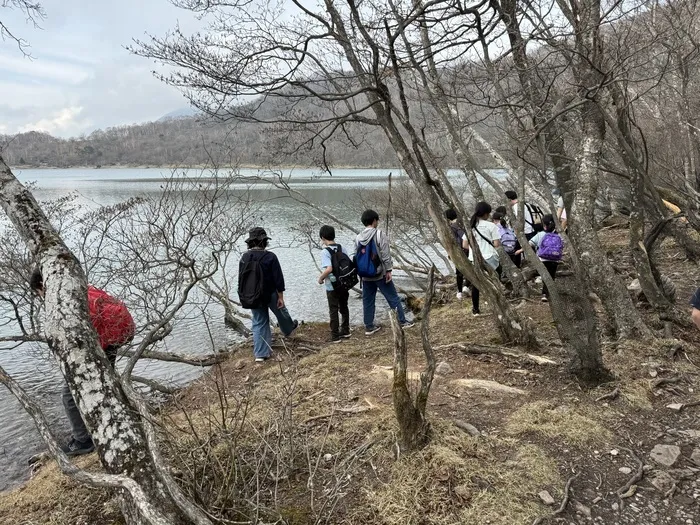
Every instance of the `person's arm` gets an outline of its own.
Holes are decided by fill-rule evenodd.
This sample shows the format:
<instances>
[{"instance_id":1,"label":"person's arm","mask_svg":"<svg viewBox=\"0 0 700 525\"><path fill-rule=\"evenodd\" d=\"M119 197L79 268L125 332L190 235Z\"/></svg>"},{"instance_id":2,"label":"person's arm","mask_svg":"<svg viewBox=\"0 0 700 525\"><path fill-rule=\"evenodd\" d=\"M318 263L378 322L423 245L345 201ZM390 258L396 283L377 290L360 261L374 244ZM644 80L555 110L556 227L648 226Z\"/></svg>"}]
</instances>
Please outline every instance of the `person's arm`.
<instances>
[{"instance_id":1,"label":"person's arm","mask_svg":"<svg viewBox=\"0 0 700 525\"><path fill-rule=\"evenodd\" d=\"M318 284L324 284L325 279L332 273L332 262L330 254L326 248L323 248L321 256L321 260L322 272L319 276L318 280Z\"/></svg>"},{"instance_id":2,"label":"person's arm","mask_svg":"<svg viewBox=\"0 0 700 525\"><path fill-rule=\"evenodd\" d=\"M462 248L463 250L467 250L470 248L469 245L468 239L466 233L465 233L462 238Z\"/></svg>"},{"instance_id":3,"label":"person's arm","mask_svg":"<svg viewBox=\"0 0 700 525\"><path fill-rule=\"evenodd\" d=\"M284 299L285 283L283 273L278 258L271 252L266 252L271 256L270 265L271 280L278 295L277 308L283 308L285 304Z\"/></svg>"},{"instance_id":4,"label":"person's arm","mask_svg":"<svg viewBox=\"0 0 700 525\"><path fill-rule=\"evenodd\" d=\"M498 248L501 244L501 240L500 233L497 226L495 224L491 223L492 226L491 231L491 243L494 248Z\"/></svg>"},{"instance_id":5,"label":"person's arm","mask_svg":"<svg viewBox=\"0 0 700 525\"><path fill-rule=\"evenodd\" d=\"M693 322L698 329L700 329L700 310L694 307L691 314L691 318Z\"/></svg>"},{"instance_id":6,"label":"person's arm","mask_svg":"<svg viewBox=\"0 0 700 525\"><path fill-rule=\"evenodd\" d=\"M384 232L378 231L375 237L375 241L377 241L377 237L379 237L377 244L379 254L385 273L385 278L386 282L390 282L392 278L393 263L390 251L390 245L388 237Z\"/></svg>"}]
</instances>

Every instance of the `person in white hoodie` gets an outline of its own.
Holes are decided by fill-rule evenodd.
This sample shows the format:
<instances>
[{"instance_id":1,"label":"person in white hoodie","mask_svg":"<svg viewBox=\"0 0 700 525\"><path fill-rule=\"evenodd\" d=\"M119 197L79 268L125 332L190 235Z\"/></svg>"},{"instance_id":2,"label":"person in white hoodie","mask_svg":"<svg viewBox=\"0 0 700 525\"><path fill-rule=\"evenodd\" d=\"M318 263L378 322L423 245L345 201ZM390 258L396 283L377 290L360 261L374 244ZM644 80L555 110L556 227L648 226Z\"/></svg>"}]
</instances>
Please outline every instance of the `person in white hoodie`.
<instances>
[{"instance_id":1,"label":"person in white hoodie","mask_svg":"<svg viewBox=\"0 0 700 525\"><path fill-rule=\"evenodd\" d=\"M389 305L396 313L400 324L405 328L409 328L415 324L406 320L405 313L393 282L392 272L393 267L388 236L378 228L379 216L375 210L367 210L361 215L361 220L365 228L355 239L355 258L358 274L362 281L363 315L365 327L365 335L370 336L382 328L374 322L376 306L376 294L379 290Z\"/></svg>"}]
</instances>

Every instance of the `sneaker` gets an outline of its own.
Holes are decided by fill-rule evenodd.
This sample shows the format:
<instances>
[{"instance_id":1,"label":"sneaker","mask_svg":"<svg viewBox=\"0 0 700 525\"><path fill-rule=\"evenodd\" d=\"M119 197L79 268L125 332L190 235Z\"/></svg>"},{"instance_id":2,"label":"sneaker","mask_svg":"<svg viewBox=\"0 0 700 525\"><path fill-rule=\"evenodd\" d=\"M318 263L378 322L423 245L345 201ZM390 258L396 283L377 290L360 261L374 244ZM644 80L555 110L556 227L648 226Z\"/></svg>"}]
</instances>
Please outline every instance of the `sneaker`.
<instances>
[{"instance_id":1,"label":"sneaker","mask_svg":"<svg viewBox=\"0 0 700 525\"><path fill-rule=\"evenodd\" d=\"M330 341L330 342L334 344L340 343L344 340L339 336L337 337L332 337Z\"/></svg>"},{"instance_id":2,"label":"sneaker","mask_svg":"<svg viewBox=\"0 0 700 525\"><path fill-rule=\"evenodd\" d=\"M464 286L462 289L462 291L465 295L469 295L470 291L470 290L468 286Z\"/></svg>"},{"instance_id":3,"label":"sneaker","mask_svg":"<svg viewBox=\"0 0 700 525\"><path fill-rule=\"evenodd\" d=\"M366 336L368 336L372 335L380 330L381 330L382 327L378 325L375 326L370 328L366 328L365 333Z\"/></svg>"},{"instance_id":4,"label":"sneaker","mask_svg":"<svg viewBox=\"0 0 700 525\"><path fill-rule=\"evenodd\" d=\"M412 327L415 326L415 322L411 322L407 321L406 322L401 324L401 326L403 329L407 329Z\"/></svg>"},{"instance_id":5,"label":"sneaker","mask_svg":"<svg viewBox=\"0 0 700 525\"><path fill-rule=\"evenodd\" d=\"M285 338L289 338L293 337L295 333L299 326L299 322L298 320L294 320L294 325L293 329L289 334L285 335Z\"/></svg>"},{"instance_id":6,"label":"sneaker","mask_svg":"<svg viewBox=\"0 0 700 525\"><path fill-rule=\"evenodd\" d=\"M268 357L256 357L255 360L256 363L263 363L269 359L269 355Z\"/></svg>"},{"instance_id":7,"label":"sneaker","mask_svg":"<svg viewBox=\"0 0 700 525\"><path fill-rule=\"evenodd\" d=\"M472 314L475 318L476 317L481 315L481 312L478 310L473 308L472 310Z\"/></svg>"},{"instance_id":8,"label":"sneaker","mask_svg":"<svg viewBox=\"0 0 700 525\"><path fill-rule=\"evenodd\" d=\"M351 333L349 332L345 333L342 333L340 336L341 338L346 339L351 338Z\"/></svg>"},{"instance_id":9,"label":"sneaker","mask_svg":"<svg viewBox=\"0 0 700 525\"><path fill-rule=\"evenodd\" d=\"M548 302L548 297L545 295L544 294L541 298L541 302L546 303Z\"/></svg>"},{"instance_id":10,"label":"sneaker","mask_svg":"<svg viewBox=\"0 0 700 525\"><path fill-rule=\"evenodd\" d=\"M458 292L456 295L457 300L460 300L460 302L463 298L463 294L462 292Z\"/></svg>"},{"instance_id":11,"label":"sneaker","mask_svg":"<svg viewBox=\"0 0 700 525\"><path fill-rule=\"evenodd\" d=\"M68 456L71 457L88 454L93 452L95 448L93 441L90 439L84 442L78 441L72 438L67 444L61 447L62 451Z\"/></svg>"}]
</instances>

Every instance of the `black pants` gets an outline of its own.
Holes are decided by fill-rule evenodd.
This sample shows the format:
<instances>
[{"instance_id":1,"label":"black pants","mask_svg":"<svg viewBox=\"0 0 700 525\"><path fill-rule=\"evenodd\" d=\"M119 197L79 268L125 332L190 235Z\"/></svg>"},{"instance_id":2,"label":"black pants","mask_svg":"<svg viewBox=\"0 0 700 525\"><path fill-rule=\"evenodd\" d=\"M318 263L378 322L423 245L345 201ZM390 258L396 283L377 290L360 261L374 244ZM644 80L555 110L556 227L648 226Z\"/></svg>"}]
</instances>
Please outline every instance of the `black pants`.
<instances>
[{"instance_id":1,"label":"black pants","mask_svg":"<svg viewBox=\"0 0 700 525\"><path fill-rule=\"evenodd\" d=\"M464 276L459 270L455 268L455 270L457 289L458 293L462 293L464 286L471 286L471 283L467 280L466 280Z\"/></svg>"},{"instance_id":2,"label":"black pants","mask_svg":"<svg viewBox=\"0 0 700 525\"><path fill-rule=\"evenodd\" d=\"M478 289L472 284L472 297L473 313L480 313L479 302L480 294ZM500 279L502 272L502 267L499 265L495 270Z\"/></svg>"},{"instance_id":3,"label":"black pants","mask_svg":"<svg viewBox=\"0 0 700 525\"><path fill-rule=\"evenodd\" d=\"M553 280L555 279L558 266L559 263L556 261L542 261L549 273ZM543 284L543 288L542 293L544 297L549 295L546 284Z\"/></svg>"},{"instance_id":4,"label":"black pants","mask_svg":"<svg viewBox=\"0 0 700 525\"><path fill-rule=\"evenodd\" d=\"M517 268L520 268L522 263L522 254L508 253L509 257L513 263Z\"/></svg>"},{"instance_id":5,"label":"black pants","mask_svg":"<svg viewBox=\"0 0 700 525\"><path fill-rule=\"evenodd\" d=\"M335 339L339 337L350 333L349 324L349 311L348 307L349 291L333 290L335 291L327 291L327 298L329 307L330 321L330 325L332 336ZM340 325L339 313L342 318L342 329Z\"/></svg>"}]
</instances>

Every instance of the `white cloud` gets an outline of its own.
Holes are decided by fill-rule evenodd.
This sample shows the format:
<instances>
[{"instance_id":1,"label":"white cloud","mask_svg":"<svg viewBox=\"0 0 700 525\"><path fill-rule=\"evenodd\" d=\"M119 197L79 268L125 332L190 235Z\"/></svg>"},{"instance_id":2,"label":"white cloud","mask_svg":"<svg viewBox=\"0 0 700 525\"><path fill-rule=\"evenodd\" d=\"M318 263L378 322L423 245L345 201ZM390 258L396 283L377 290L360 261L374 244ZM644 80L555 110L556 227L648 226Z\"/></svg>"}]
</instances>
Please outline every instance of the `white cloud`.
<instances>
[{"instance_id":1,"label":"white cloud","mask_svg":"<svg viewBox=\"0 0 700 525\"><path fill-rule=\"evenodd\" d=\"M3 22L12 23L30 43L33 60L23 58L16 48L0 41L0 134L39 129L64 137L90 132L94 129L153 120L188 104L177 90L158 81L151 74L152 62L129 54L124 45L130 43L133 37L142 37L145 31L159 36L179 24L187 34L202 26L191 13L176 8L167 0L123 0L119 2L86 2L82 0L41 0L47 14L40 30L25 26L22 19L3 18Z\"/></svg>"},{"instance_id":2,"label":"white cloud","mask_svg":"<svg viewBox=\"0 0 700 525\"><path fill-rule=\"evenodd\" d=\"M12 56L5 54L0 54L0 72L5 79L9 76L26 76L38 80L52 81L67 84L78 84L86 80L91 75L89 70L67 62L41 58L31 59L19 56Z\"/></svg>"},{"instance_id":3,"label":"white cloud","mask_svg":"<svg viewBox=\"0 0 700 525\"><path fill-rule=\"evenodd\" d=\"M35 122L31 122L20 127L19 132L36 131L43 131L55 135L60 135L73 134L90 123L87 119L80 120L79 117L83 111L83 107L68 107L55 112L49 116L41 119Z\"/></svg>"}]
</instances>

